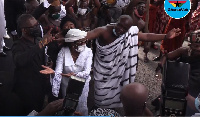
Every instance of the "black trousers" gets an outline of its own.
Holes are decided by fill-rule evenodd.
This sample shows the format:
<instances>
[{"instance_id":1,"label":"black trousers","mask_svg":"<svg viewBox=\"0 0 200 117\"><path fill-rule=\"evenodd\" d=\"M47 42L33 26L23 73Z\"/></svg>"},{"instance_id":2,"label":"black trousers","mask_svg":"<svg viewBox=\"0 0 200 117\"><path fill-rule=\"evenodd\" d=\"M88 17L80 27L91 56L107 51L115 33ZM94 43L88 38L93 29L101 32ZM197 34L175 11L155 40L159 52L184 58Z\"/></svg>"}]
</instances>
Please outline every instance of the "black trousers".
<instances>
[{"instance_id":1,"label":"black trousers","mask_svg":"<svg viewBox=\"0 0 200 117\"><path fill-rule=\"evenodd\" d=\"M25 13L25 5L24 7L25 0L5 0L4 5L5 14L6 24L7 29L9 33L12 31L16 30L17 28L17 19L21 14Z\"/></svg>"}]
</instances>

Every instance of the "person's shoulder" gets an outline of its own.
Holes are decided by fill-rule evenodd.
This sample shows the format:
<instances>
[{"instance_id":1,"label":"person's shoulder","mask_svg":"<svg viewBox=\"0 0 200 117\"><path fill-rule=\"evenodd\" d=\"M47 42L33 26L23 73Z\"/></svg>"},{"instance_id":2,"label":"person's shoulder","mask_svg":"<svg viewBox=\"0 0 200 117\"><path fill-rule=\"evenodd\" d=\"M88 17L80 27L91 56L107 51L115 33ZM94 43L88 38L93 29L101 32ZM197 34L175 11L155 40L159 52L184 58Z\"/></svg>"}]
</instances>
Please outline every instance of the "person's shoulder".
<instances>
[{"instance_id":1,"label":"person's shoulder","mask_svg":"<svg viewBox=\"0 0 200 117\"><path fill-rule=\"evenodd\" d=\"M68 47L66 46L65 46L61 48L60 52L62 52L63 53L68 51Z\"/></svg>"},{"instance_id":2,"label":"person's shoulder","mask_svg":"<svg viewBox=\"0 0 200 117\"><path fill-rule=\"evenodd\" d=\"M114 28L115 24L116 23L112 23L108 24L105 26L104 27L106 31Z\"/></svg>"},{"instance_id":3,"label":"person's shoulder","mask_svg":"<svg viewBox=\"0 0 200 117\"><path fill-rule=\"evenodd\" d=\"M13 46L16 45L24 45L25 43L23 40L19 39L15 41L14 40Z\"/></svg>"},{"instance_id":4,"label":"person's shoulder","mask_svg":"<svg viewBox=\"0 0 200 117\"><path fill-rule=\"evenodd\" d=\"M139 28L136 26L132 26L129 28L129 32L134 33L134 34L139 32Z\"/></svg>"},{"instance_id":5,"label":"person's shoulder","mask_svg":"<svg viewBox=\"0 0 200 117\"><path fill-rule=\"evenodd\" d=\"M98 27L93 30L97 31L101 33L103 33L106 32L104 33L108 32L109 28L110 30L110 26L109 25L105 25L107 26Z\"/></svg>"}]
</instances>

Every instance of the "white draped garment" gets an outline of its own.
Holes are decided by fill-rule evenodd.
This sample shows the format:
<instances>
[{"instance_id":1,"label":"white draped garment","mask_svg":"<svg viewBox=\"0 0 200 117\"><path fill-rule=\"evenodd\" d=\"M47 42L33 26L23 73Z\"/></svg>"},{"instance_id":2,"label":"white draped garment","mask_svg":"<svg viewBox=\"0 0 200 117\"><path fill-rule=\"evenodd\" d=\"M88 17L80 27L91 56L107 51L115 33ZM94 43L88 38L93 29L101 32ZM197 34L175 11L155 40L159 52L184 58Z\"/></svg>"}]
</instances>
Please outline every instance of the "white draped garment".
<instances>
[{"instance_id":1,"label":"white draped garment","mask_svg":"<svg viewBox=\"0 0 200 117\"><path fill-rule=\"evenodd\" d=\"M97 47L95 56L94 67L94 72L93 70L94 75L95 101L95 105L102 108L109 108L122 107L122 105L120 99L120 92L124 85L134 82L136 71L137 64L138 50L138 29L136 26L132 26L127 32L118 38L113 42L111 44L104 46L100 46L97 39L96 43Z\"/></svg>"}]
</instances>

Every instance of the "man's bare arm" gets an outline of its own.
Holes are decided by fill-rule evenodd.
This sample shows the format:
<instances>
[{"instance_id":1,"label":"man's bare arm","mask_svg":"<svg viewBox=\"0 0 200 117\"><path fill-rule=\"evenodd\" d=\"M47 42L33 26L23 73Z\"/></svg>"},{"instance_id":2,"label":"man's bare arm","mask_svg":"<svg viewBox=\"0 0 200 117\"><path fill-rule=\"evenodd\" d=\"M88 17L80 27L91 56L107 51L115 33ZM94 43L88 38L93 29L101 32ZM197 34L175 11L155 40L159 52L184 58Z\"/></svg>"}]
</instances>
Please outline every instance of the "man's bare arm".
<instances>
[{"instance_id":1,"label":"man's bare arm","mask_svg":"<svg viewBox=\"0 0 200 117\"><path fill-rule=\"evenodd\" d=\"M75 2L77 0L68 0L65 5L66 11L69 7L73 7L72 6Z\"/></svg>"},{"instance_id":2,"label":"man's bare arm","mask_svg":"<svg viewBox=\"0 0 200 117\"><path fill-rule=\"evenodd\" d=\"M166 34L161 34L147 33L143 33L139 32L138 35L138 39L141 41L151 41L149 42L154 41L158 41L166 39L172 39L177 36L181 34L179 33L181 33L179 28L177 29L173 28L175 29L173 29Z\"/></svg>"},{"instance_id":3,"label":"man's bare arm","mask_svg":"<svg viewBox=\"0 0 200 117\"><path fill-rule=\"evenodd\" d=\"M187 54L188 50L188 48L184 47L180 47L182 48L179 48L174 51L173 51L162 57L160 62L161 66L163 66L167 60L167 59L172 60L174 60L181 56L181 55L186 54Z\"/></svg>"},{"instance_id":4,"label":"man's bare arm","mask_svg":"<svg viewBox=\"0 0 200 117\"><path fill-rule=\"evenodd\" d=\"M99 1L100 0L93 0L94 6L95 6L92 11L92 13L96 16L98 12L101 5Z\"/></svg>"},{"instance_id":5,"label":"man's bare arm","mask_svg":"<svg viewBox=\"0 0 200 117\"><path fill-rule=\"evenodd\" d=\"M87 31L87 36L85 37L87 40L91 40L95 39L99 37L103 34L104 30L106 30L106 27L100 27L96 28L88 32Z\"/></svg>"},{"instance_id":6,"label":"man's bare arm","mask_svg":"<svg viewBox=\"0 0 200 117\"><path fill-rule=\"evenodd\" d=\"M164 39L166 34L159 34L149 33L145 33L139 32L138 35L138 40L141 41L150 41L148 42L155 41L159 41Z\"/></svg>"}]
</instances>

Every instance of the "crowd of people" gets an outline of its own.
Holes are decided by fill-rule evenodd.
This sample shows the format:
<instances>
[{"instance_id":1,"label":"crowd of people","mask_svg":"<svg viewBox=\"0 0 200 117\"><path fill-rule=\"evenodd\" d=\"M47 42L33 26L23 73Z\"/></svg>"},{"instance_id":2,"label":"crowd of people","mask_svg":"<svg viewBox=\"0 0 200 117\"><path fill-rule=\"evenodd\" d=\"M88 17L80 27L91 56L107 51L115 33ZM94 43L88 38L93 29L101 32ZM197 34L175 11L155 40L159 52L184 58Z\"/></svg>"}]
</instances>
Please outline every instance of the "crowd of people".
<instances>
[{"instance_id":1,"label":"crowd of people","mask_svg":"<svg viewBox=\"0 0 200 117\"><path fill-rule=\"evenodd\" d=\"M199 59L200 55L200 42L198 38L190 39L190 44L187 48L182 46L184 40L188 37L190 33L195 31L200 34L198 31L200 27L200 1L196 0L192 0L192 6L190 12L186 17L179 19L174 19L168 16L164 10L164 0L78 0L4 0L0 0L0 57L7 57L5 51L12 50L12 55L15 66L14 76L13 99L17 106L12 113L9 109L10 115L53 115L63 107L63 99L65 98L69 80L73 76L79 77L85 79L85 84L74 115L90 115L94 116L101 115L107 116L102 112L107 110L107 114L119 115L114 108L123 108L126 116L151 116L154 114L147 108L146 103L148 96L148 91L145 85L134 82L138 63L138 50L140 46L144 46L144 62L149 62L148 53L151 47L154 49L158 49L154 43L161 40L160 55L152 61L160 61L156 70L156 73L160 72L167 60L175 60L180 57L179 61L191 64L189 83L188 108L192 110L187 115L200 111L200 101L195 99L200 92L200 63ZM88 93L91 88L94 90L94 100L95 104L92 111L88 110L87 99L88 101ZM11 49L5 45L4 39L12 37L14 43ZM88 86L92 77L94 81L94 88ZM44 106L46 99L49 104Z\"/></svg>"}]
</instances>

